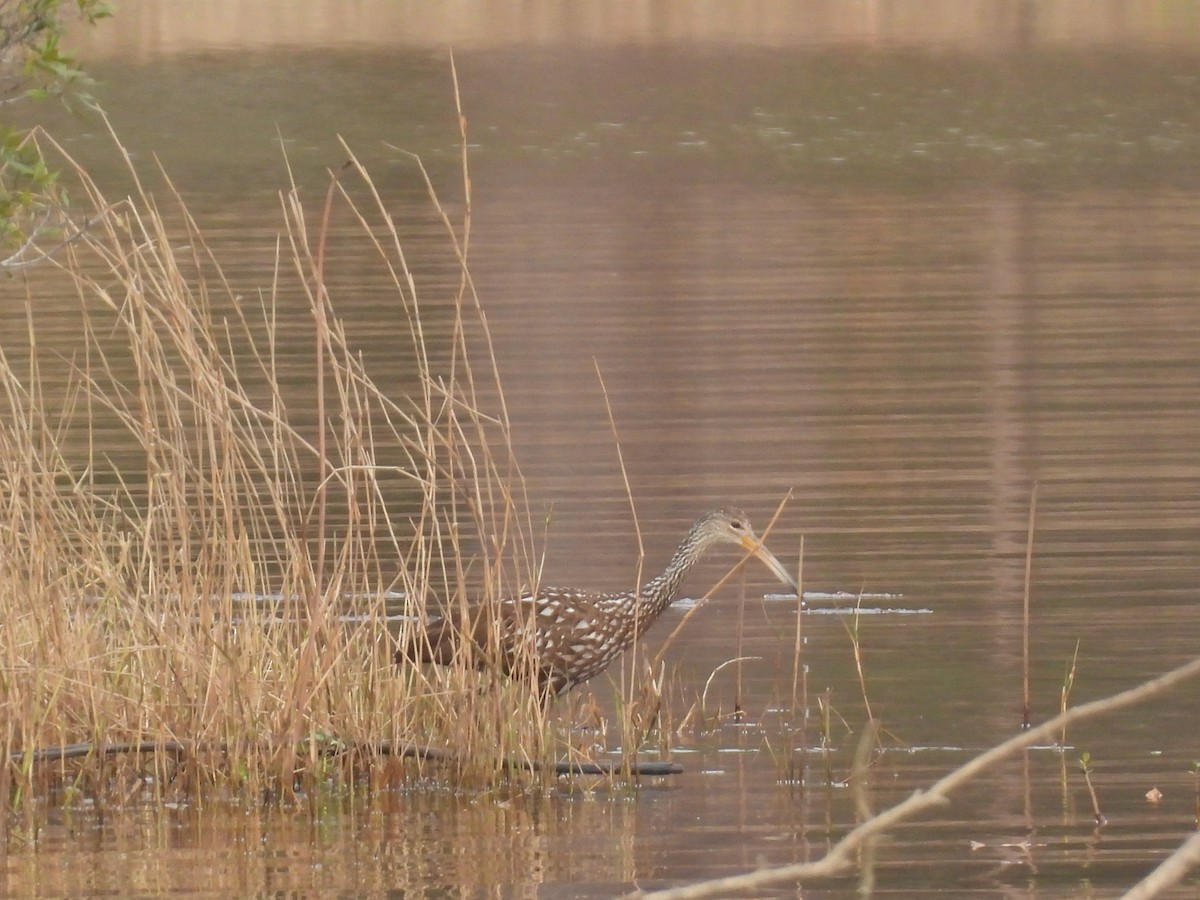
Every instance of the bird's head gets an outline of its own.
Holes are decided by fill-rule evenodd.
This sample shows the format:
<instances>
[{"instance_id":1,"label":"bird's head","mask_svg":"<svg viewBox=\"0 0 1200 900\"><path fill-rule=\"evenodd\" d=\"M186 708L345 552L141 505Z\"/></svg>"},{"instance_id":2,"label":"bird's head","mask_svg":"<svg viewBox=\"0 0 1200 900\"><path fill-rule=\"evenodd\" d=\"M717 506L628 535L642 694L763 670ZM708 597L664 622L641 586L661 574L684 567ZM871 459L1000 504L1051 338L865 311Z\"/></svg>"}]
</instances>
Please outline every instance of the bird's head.
<instances>
[{"instance_id":1,"label":"bird's head","mask_svg":"<svg viewBox=\"0 0 1200 900\"><path fill-rule=\"evenodd\" d=\"M741 547L762 562L784 583L797 590L799 586L787 569L762 543L756 535L745 513L737 508L724 508L709 513L694 524L691 534L698 554L716 543L732 543Z\"/></svg>"}]
</instances>

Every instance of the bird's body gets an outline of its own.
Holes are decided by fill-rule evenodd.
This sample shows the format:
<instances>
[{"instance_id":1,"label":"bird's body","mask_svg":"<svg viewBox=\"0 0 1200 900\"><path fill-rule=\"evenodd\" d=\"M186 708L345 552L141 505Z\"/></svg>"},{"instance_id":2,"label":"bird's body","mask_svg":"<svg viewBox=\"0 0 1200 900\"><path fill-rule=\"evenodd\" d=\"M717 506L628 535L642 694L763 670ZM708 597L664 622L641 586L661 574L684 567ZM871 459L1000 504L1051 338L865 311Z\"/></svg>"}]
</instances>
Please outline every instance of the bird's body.
<instances>
[{"instance_id":1,"label":"bird's body","mask_svg":"<svg viewBox=\"0 0 1200 900\"><path fill-rule=\"evenodd\" d=\"M569 588L543 587L534 594L524 594L470 609L464 616L450 616L434 621L407 646L396 652L397 661L427 662L448 665L459 659L478 668L494 669L516 677L533 677L547 695L560 694L598 674L636 641L676 597L687 574L710 546L724 542L738 544L765 563L784 583L797 586L785 567L757 540L744 513L737 510L719 510L702 517L692 527L662 574L633 592L599 594Z\"/></svg>"}]
</instances>

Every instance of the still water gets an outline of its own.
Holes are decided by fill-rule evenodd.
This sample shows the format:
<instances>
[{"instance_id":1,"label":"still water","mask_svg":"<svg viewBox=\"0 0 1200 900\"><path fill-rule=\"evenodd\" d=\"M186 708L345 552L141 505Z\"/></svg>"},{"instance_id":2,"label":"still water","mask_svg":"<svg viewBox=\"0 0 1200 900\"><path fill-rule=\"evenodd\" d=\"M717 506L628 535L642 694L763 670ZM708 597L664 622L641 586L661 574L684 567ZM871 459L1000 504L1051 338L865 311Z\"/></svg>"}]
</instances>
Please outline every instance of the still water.
<instances>
[{"instance_id":1,"label":"still water","mask_svg":"<svg viewBox=\"0 0 1200 900\"><path fill-rule=\"evenodd\" d=\"M736 646L738 579L694 615L667 657L683 704L704 693L710 721L669 737L684 775L628 791L572 782L548 796L448 795L431 787L321 801L298 813L272 812L236 796L181 809L57 810L34 844L11 847L3 862L7 896L139 894L597 897L816 858L855 823L855 802L843 784L868 705L885 729L868 796L874 810L897 802L1020 726L1021 606L1030 497L1038 485L1032 588L1034 720L1053 715L1074 657L1073 702L1099 698L1194 657L1200 639L1200 31L1104 24L1106 40L1089 40L1084 8L1077 27L981 52L994 18L950 9L933 18L939 44L915 42L903 16L864 42L850 14L776 41L696 35L683 22L614 42L569 29L514 33L455 52L471 146L471 270L489 321L531 505L548 524L545 581L611 590L632 584L638 549L617 448L619 443L651 568L662 563L695 515L726 502L744 507L760 527L792 491L768 544L785 561L804 553L804 664L812 722L820 700L833 709L832 746L802 756L802 779L788 766L794 750L818 746L791 711L796 610L757 569L746 572L744 634ZM139 161L157 155L185 196L238 291L269 284L286 154L315 209L344 136L371 168L390 203L430 306L449 300L455 264L414 167L384 143L420 151L453 214L463 213L448 59L442 38L391 49L367 38L243 48L186 39L132 2L109 25L127 37L92 41L100 102ZM1038 749L986 775L941 812L893 832L876 850L876 890L889 896L1111 897L1135 882L1196 827L1200 701L1194 684L1151 704L1074 730L1065 751ZM334 234L334 302L378 381L403 383L406 366L389 339L402 317L364 251ZM64 143L116 192L123 176L96 123L63 122ZM1108 824L1098 829L1076 760L1087 751ZM853 897L858 882L852 877L805 886L805 897ZM724 572L721 559L701 567L688 586L696 597ZM23 317L10 307L2 323L6 342L23 335ZM652 634L663 639L685 612L673 608ZM609 709L613 686L601 676L591 689ZM863 677L857 673L849 628L857 627Z\"/></svg>"}]
</instances>

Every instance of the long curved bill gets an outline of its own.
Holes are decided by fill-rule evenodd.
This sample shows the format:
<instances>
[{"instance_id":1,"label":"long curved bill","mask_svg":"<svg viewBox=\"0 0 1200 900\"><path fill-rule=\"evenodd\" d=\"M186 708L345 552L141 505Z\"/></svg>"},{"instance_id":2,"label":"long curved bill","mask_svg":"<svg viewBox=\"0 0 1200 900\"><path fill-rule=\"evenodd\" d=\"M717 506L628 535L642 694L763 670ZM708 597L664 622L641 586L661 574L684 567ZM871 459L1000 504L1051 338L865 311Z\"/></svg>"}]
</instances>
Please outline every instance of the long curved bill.
<instances>
[{"instance_id":1,"label":"long curved bill","mask_svg":"<svg viewBox=\"0 0 1200 900\"><path fill-rule=\"evenodd\" d=\"M769 568L779 580L793 588L793 590L799 591L799 586L797 582L784 565L762 544L754 537L746 535L737 542Z\"/></svg>"}]
</instances>

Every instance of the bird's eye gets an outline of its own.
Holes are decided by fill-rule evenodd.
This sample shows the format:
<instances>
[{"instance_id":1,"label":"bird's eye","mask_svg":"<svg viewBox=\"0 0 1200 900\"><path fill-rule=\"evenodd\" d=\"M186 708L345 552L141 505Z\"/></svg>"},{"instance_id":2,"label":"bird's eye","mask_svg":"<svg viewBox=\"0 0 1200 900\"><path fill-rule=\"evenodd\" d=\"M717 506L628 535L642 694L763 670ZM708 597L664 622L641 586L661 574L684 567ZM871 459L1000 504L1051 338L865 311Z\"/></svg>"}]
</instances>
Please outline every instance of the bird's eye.
<instances>
[{"instance_id":1,"label":"bird's eye","mask_svg":"<svg viewBox=\"0 0 1200 900\"><path fill-rule=\"evenodd\" d=\"M739 519L733 519L730 523L732 528L736 530L742 530L744 527L744 523Z\"/></svg>"}]
</instances>

